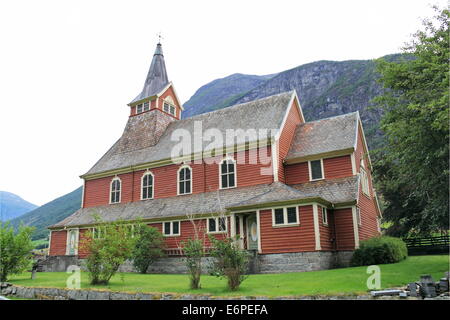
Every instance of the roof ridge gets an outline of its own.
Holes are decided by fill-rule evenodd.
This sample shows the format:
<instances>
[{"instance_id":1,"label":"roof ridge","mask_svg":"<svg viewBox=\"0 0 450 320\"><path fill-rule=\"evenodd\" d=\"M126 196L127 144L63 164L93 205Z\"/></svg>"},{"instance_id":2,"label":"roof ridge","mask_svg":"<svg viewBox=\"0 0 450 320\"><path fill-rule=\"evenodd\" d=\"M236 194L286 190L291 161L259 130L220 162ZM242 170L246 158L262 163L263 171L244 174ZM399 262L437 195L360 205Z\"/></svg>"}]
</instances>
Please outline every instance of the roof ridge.
<instances>
[{"instance_id":1,"label":"roof ridge","mask_svg":"<svg viewBox=\"0 0 450 320\"><path fill-rule=\"evenodd\" d=\"M357 111L355 111L338 115L314 120L311 121L307 121L299 125L303 125L315 122L317 122L325 120L329 120L337 118L350 116L359 113L358 109Z\"/></svg>"},{"instance_id":2,"label":"roof ridge","mask_svg":"<svg viewBox=\"0 0 450 320\"><path fill-rule=\"evenodd\" d=\"M292 95L295 90L289 90L291 91L280 92L282 93L275 94L254 100L232 105L227 107L204 113L199 114L185 119L177 120L180 121L192 119L210 114L223 111L228 109L240 107L247 104L252 103L259 101L265 100L271 98L273 98L277 96L286 95L290 93Z\"/></svg>"}]
</instances>

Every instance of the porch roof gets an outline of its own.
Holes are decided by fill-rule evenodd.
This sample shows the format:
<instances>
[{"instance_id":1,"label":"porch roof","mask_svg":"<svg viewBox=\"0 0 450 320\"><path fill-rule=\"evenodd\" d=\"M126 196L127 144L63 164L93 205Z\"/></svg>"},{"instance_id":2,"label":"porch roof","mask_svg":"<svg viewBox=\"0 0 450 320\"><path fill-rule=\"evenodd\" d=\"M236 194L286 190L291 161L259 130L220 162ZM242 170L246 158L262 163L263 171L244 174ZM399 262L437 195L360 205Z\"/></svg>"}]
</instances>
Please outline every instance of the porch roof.
<instances>
[{"instance_id":1,"label":"porch roof","mask_svg":"<svg viewBox=\"0 0 450 320\"><path fill-rule=\"evenodd\" d=\"M95 216L99 216L102 222L110 222L118 220L131 221L140 220L165 220L177 217L182 217L186 218L218 213L224 213L228 211L236 211L240 208L252 208L263 207L264 205L271 206L285 202L293 202L317 201L327 203L339 203L355 201L357 192L357 177L350 177L341 179L313 182L295 186L288 186L279 182L254 186L221 190L211 192L147 200L86 208L81 208L73 214L60 222L48 228L53 229L92 225L96 223Z\"/></svg>"}]
</instances>

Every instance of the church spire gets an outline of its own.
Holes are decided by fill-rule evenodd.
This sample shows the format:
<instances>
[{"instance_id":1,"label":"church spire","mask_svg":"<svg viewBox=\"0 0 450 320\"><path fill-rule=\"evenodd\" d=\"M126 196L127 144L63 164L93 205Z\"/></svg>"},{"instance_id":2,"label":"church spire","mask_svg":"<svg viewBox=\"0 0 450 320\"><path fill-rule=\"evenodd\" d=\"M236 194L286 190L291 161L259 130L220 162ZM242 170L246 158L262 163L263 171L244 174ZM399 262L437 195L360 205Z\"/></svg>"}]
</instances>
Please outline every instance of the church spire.
<instances>
[{"instance_id":1,"label":"church spire","mask_svg":"<svg viewBox=\"0 0 450 320\"><path fill-rule=\"evenodd\" d=\"M142 91L131 103L137 102L139 101L157 94L166 87L169 83L166 69L162 47L161 43L158 42L144 85Z\"/></svg>"}]
</instances>

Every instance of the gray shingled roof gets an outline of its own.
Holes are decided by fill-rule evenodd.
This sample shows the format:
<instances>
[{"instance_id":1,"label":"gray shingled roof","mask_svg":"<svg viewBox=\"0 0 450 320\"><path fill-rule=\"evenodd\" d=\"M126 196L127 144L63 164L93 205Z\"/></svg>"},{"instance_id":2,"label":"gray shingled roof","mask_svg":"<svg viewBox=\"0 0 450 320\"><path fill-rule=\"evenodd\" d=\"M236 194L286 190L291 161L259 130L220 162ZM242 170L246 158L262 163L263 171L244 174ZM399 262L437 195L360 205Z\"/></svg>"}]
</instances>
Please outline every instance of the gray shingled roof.
<instances>
[{"instance_id":1,"label":"gray shingled roof","mask_svg":"<svg viewBox=\"0 0 450 320\"><path fill-rule=\"evenodd\" d=\"M267 129L272 130L272 136L276 136L276 130L280 129L284 117L294 92L290 91L250 102L236 105L196 116L191 118L175 121L169 124L166 130L156 145L139 148L129 152L124 152L119 146L123 144L122 140L133 140L129 137L130 131L125 130L123 135L113 146L86 174L93 174L115 169L123 168L139 164L161 160L170 159L172 148L180 142L171 140L171 136L174 131L180 129L187 130L194 137L194 122L201 121L203 132L209 129L217 129L222 132L225 139L226 129L241 129L245 130L252 129ZM208 151L207 147L212 142L208 141L203 141L203 151ZM248 142L253 142L258 139L244 139ZM129 121L134 121L134 117L130 117ZM193 143L195 143L192 138L192 150L194 150ZM232 142L225 146L233 145ZM144 114L140 116L151 116ZM145 146L144 142L141 146Z\"/></svg>"},{"instance_id":2,"label":"gray shingled roof","mask_svg":"<svg viewBox=\"0 0 450 320\"><path fill-rule=\"evenodd\" d=\"M162 47L160 43L158 43L146 78L142 92L133 100L130 104L155 95L162 91L169 83L166 68L163 54Z\"/></svg>"},{"instance_id":3,"label":"gray shingled roof","mask_svg":"<svg viewBox=\"0 0 450 320\"><path fill-rule=\"evenodd\" d=\"M149 219L159 219L191 215L210 214L223 212L228 208L235 208L247 206L256 206L268 203L273 203L292 200L300 200L310 198L321 198L326 201L334 203L342 203L356 200L357 190L357 176L346 178L313 182L291 187L279 182L268 184L196 194L149 200L87 208L82 208L64 220L52 226L52 228L88 225L95 223L94 215L99 215L103 222L110 222L120 219L124 220Z\"/></svg>"},{"instance_id":4,"label":"gray shingled roof","mask_svg":"<svg viewBox=\"0 0 450 320\"><path fill-rule=\"evenodd\" d=\"M305 157L329 152L348 149L354 147L356 139L356 133L357 123L359 115L358 112L351 113L329 118L304 123L297 126L293 140L289 151L286 157L286 160Z\"/></svg>"}]
</instances>

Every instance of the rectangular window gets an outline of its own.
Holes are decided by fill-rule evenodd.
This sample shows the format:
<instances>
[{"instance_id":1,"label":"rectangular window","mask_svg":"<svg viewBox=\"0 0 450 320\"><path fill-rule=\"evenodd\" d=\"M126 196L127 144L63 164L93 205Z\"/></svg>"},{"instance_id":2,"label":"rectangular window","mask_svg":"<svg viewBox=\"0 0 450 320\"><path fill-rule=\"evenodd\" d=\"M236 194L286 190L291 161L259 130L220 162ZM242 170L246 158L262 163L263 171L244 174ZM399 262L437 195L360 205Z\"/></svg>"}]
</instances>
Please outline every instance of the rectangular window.
<instances>
[{"instance_id":1,"label":"rectangular window","mask_svg":"<svg viewBox=\"0 0 450 320\"><path fill-rule=\"evenodd\" d=\"M281 207L281 209L275 209L275 224L284 224L284 211Z\"/></svg>"},{"instance_id":2,"label":"rectangular window","mask_svg":"<svg viewBox=\"0 0 450 320\"><path fill-rule=\"evenodd\" d=\"M166 236L176 236L180 235L180 222L178 221L172 221L170 222L164 222L163 225L163 234Z\"/></svg>"},{"instance_id":3,"label":"rectangular window","mask_svg":"<svg viewBox=\"0 0 450 320\"><path fill-rule=\"evenodd\" d=\"M136 112L137 114L142 112L142 109L143 105L142 104L138 104L136 108Z\"/></svg>"},{"instance_id":4,"label":"rectangular window","mask_svg":"<svg viewBox=\"0 0 450 320\"><path fill-rule=\"evenodd\" d=\"M221 188L224 189L228 188L232 188L236 186L236 164L234 160L232 159L226 159L221 162L220 166L220 170Z\"/></svg>"},{"instance_id":5,"label":"rectangular window","mask_svg":"<svg viewBox=\"0 0 450 320\"><path fill-rule=\"evenodd\" d=\"M322 168L323 166L322 159L319 160L309 161L310 176L310 180L316 180L323 179L323 172Z\"/></svg>"},{"instance_id":6,"label":"rectangular window","mask_svg":"<svg viewBox=\"0 0 450 320\"><path fill-rule=\"evenodd\" d=\"M163 111L167 112L168 113L169 113L170 105L168 103L164 102L163 107Z\"/></svg>"},{"instance_id":7,"label":"rectangular window","mask_svg":"<svg viewBox=\"0 0 450 320\"><path fill-rule=\"evenodd\" d=\"M279 208L273 209L273 225L276 226L293 225L297 225L299 224L298 211L298 207L287 207L283 208Z\"/></svg>"},{"instance_id":8,"label":"rectangular window","mask_svg":"<svg viewBox=\"0 0 450 320\"><path fill-rule=\"evenodd\" d=\"M144 112L149 110L149 101L145 102L144 102L143 106L143 110Z\"/></svg>"},{"instance_id":9,"label":"rectangular window","mask_svg":"<svg viewBox=\"0 0 450 320\"><path fill-rule=\"evenodd\" d=\"M225 217L218 217L214 218L208 218L208 233L219 233L226 232L227 230L227 218Z\"/></svg>"},{"instance_id":10,"label":"rectangular window","mask_svg":"<svg viewBox=\"0 0 450 320\"><path fill-rule=\"evenodd\" d=\"M322 217L323 225L328 225L327 209L328 208L322 207Z\"/></svg>"},{"instance_id":11,"label":"rectangular window","mask_svg":"<svg viewBox=\"0 0 450 320\"><path fill-rule=\"evenodd\" d=\"M171 105L170 108L169 112L171 115L175 115L175 107Z\"/></svg>"}]
</instances>

